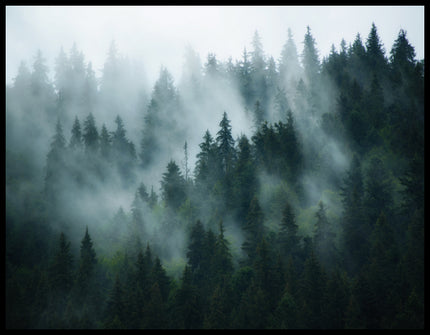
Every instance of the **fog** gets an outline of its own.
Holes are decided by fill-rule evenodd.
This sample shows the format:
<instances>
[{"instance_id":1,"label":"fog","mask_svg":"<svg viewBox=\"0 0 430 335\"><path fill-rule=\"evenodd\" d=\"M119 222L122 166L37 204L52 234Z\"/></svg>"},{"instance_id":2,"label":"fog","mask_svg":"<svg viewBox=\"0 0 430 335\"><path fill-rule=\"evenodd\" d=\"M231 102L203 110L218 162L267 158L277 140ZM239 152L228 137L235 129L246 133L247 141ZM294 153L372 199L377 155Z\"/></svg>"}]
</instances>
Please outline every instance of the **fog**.
<instances>
[{"instance_id":1,"label":"fog","mask_svg":"<svg viewBox=\"0 0 430 335\"><path fill-rule=\"evenodd\" d=\"M83 124L91 111L99 134L104 124L110 133L115 132L117 114L122 118L126 139L132 143L139 161L142 140L147 140L152 149L143 152L148 161L142 169L139 164L127 166L131 181L126 180L112 161L100 179L88 177L80 187L71 179L60 180L64 193L58 197L56 210L64 220L69 236L76 244L86 225L96 232L95 242L102 244L103 231L121 207L130 219L136 191L141 182L160 197L162 179L169 161L174 160L185 175L184 143L187 143L189 177L194 177L198 153L207 129L215 140L224 111L230 120L233 140L244 134L250 140L257 128L253 114L254 102L248 104L236 79L225 76L228 64L240 68L244 50L255 54L254 33L258 30L266 63L272 56L277 66L290 28L299 59L302 64L303 40L308 25L316 42L320 62L329 55L332 44L338 49L342 38L351 45L358 32L365 41L373 21L381 28L379 32L387 53L401 28L405 29L419 59L424 58L423 27L423 7L120 7L6 7L6 82L9 88L7 100L7 150L25 155L33 168L38 185L42 188L46 171L46 160L58 121L62 124L64 137L68 145L75 116ZM321 125L323 115L336 109L338 93L329 77L315 83L298 69L296 78L283 78L285 95L293 114L308 169L298 179L304 190L302 206L297 200L293 206L307 208L315 205L324 198L334 212L339 212L340 203L323 197L324 192L338 186L352 158L341 137L326 132ZM192 215L186 206L181 207L182 212L176 216L167 211L152 212L146 203L140 204L144 217L144 226L138 234L143 241L155 241L155 249L167 260L184 257L188 231L177 227L173 221L184 221L187 227L198 217L206 227L215 230L219 219L225 220L226 235L232 243L235 256L240 255L240 247L244 238L233 216L219 214L218 199L211 199L211 205ZM77 86L87 84L95 88L94 101L70 98L69 104L58 108L56 96L62 89L55 74L61 49L71 61L74 56L84 67L81 78L74 79ZM47 95L34 100L16 95L17 79L25 75L25 66L30 73L39 49L48 69L48 81L54 87ZM279 191L279 179L261 172L258 176L259 197L263 208L269 213L272 198L280 192L292 202L290 185ZM319 94L321 103L315 111L306 98L297 94L299 79L303 79L309 94L311 85ZM277 115L273 93L267 99L264 111L269 122L286 121L286 115ZM72 171L77 171L88 162L68 157L66 166ZM312 166L316 153L326 156L318 171ZM66 76L65 88L73 92L72 79ZM57 222L51 222L56 229L66 229ZM96 175L99 161L95 160L93 167ZM128 230L121 227L118 234L125 235ZM276 216L270 223L276 228ZM89 77L96 80L93 84L87 82ZM156 119L147 121L153 114Z\"/></svg>"},{"instance_id":2,"label":"fog","mask_svg":"<svg viewBox=\"0 0 430 335\"><path fill-rule=\"evenodd\" d=\"M380 28L379 34L388 52L400 29L406 29L411 44L415 46L418 60L424 58L424 6L226 6L79 6L6 6L6 82L11 83L16 74L20 61L25 60L29 65L37 49L42 49L51 69L61 44L67 51L75 41L91 62L98 76L102 69L110 43L116 40L120 51L143 64L150 83L154 83L158 75L160 64L166 66L177 81L180 77L183 61L184 49L188 43L204 58L210 52L215 52L218 58L225 61L228 57L239 58L245 46L249 49L253 31L258 30L264 42L265 51L277 59L287 36L287 29L291 28L300 54L303 47L302 40L308 24L312 29L321 55L328 55L332 44L338 46L342 38L351 43L358 32L363 37L367 36L371 22L376 22Z\"/></svg>"}]
</instances>

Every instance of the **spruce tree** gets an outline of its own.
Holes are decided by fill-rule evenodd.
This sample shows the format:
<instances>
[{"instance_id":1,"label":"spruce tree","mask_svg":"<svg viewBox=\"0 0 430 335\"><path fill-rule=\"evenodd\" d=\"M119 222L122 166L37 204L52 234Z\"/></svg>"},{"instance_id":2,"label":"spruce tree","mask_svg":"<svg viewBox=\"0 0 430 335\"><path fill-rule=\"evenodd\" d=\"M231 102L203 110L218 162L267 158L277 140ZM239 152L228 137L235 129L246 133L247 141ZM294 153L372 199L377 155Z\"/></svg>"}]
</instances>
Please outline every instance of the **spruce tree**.
<instances>
[{"instance_id":1,"label":"spruce tree","mask_svg":"<svg viewBox=\"0 0 430 335\"><path fill-rule=\"evenodd\" d=\"M226 112L224 112L223 117L219 124L220 129L217 133L216 141L218 148L219 155L221 162L224 175L229 175L232 171L234 164L236 154L234 146L234 140L231 133L231 129L230 120L229 120Z\"/></svg>"},{"instance_id":2,"label":"spruce tree","mask_svg":"<svg viewBox=\"0 0 430 335\"><path fill-rule=\"evenodd\" d=\"M74 276L73 275L73 257L71 253L70 246L70 242L67 241L65 236L63 232L60 235L59 243L57 252L50 266L49 271L49 279L51 287L55 293L66 294L69 292L73 285Z\"/></svg>"},{"instance_id":3,"label":"spruce tree","mask_svg":"<svg viewBox=\"0 0 430 335\"><path fill-rule=\"evenodd\" d=\"M258 245L263 238L264 230L264 216L257 197L254 196L250 204L249 210L247 216L245 226L243 227L245 234L245 240L242 245L242 248L247 256L246 264L252 264L255 259Z\"/></svg>"},{"instance_id":4,"label":"spruce tree","mask_svg":"<svg viewBox=\"0 0 430 335\"><path fill-rule=\"evenodd\" d=\"M125 308L124 293L118 274L115 279L114 285L110 293L107 303L104 320L104 328L111 329L121 329L125 328L125 322L126 318L125 313Z\"/></svg>"},{"instance_id":5,"label":"spruce tree","mask_svg":"<svg viewBox=\"0 0 430 335\"><path fill-rule=\"evenodd\" d=\"M92 283L93 276L95 272L95 267L97 263L96 253L93 247L93 243L91 238L88 232L88 227L86 227L85 234L81 242L80 251L80 255L76 280L77 286L79 290L78 294L83 298L88 294L91 287Z\"/></svg>"},{"instance_id":6,"label":"spruce tree","mask_svg":"<svg viewBox=\"0 0 430 335\"><path fill-rule=\"evenodd\" d=\"M95 124L95 120L93 115L94 114L90 113L85 120L83 126L83 138L86 152L92 154L96 153L99 147L99 135Z\"/></svg>"},{"instance_id":7,"label":"spruce tree","mask_svg":"<svg viewBox=\"0 0 430 335\"><path fill-rule=\"evenodd\" d=\"M287 200L285 205L278 235L278 241L280 248L281 254L285 259L290 256L294 258L293 259L296 263L299 253L299 245L298 226L295 219L295 215L293 209Z\"/></svg>"},{"instance_id":8,"label":"spruce tree","mask_svg":"<svg viewBox=\"0 0 430 335\"><path fill-rule=\"evenodd\" d=\"M73 149L81 149L82 145L82 135L81 128L79 120L77 116L75 116L75 120L72 127L71 134L72 134L69 143L69 147Z\"/></svg>"},{"instance_id":9,"label":"spruce tree","mask_svg":"<svg viewBox=\"0 0 430 335\"><path fill-rule=\"evenodd\" d=\"M167 171L163 174L161 184L162 193L162 197L165 202L166 207L176 210L180 207L185 200L186 196L185 189L185 181L179 168L177 164L172 160L167 164Z\"/></svg>"}]
</instances>

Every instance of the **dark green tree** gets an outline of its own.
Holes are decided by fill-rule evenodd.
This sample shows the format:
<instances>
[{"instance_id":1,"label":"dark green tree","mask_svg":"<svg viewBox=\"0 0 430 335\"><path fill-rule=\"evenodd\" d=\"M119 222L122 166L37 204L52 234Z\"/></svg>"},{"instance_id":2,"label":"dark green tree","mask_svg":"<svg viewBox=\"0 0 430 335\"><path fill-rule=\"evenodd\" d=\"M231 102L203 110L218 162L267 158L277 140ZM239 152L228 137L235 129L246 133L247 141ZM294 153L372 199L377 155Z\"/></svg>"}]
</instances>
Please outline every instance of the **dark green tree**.
<instances>
[{"instance_id":1,"label":"dark green tree","mask_svg":"<svg viewBox=\"0 0 430 335\"><path fill-rule=\"evenodd\" d=\"M199 144L200 151L197 155L197 160L195 169L194 173L195 177L195 182L197 186L203 194L207 194L207 192L211 190L220 176L221 168L220 162L217 158L217 149L216 144L213 139L209 131L207 130L203 138L203 142Z\"/></svg>"},{"instance_id":2,"label":"dark green tree","mask_svg":"<svg viewBox=\"0 0 430 335\"><path fill-rule=\"evenodd\" d=\"M76 278L76 283L78 290L78 294L82 297L89 293L89 289L91 288L91 281L95 272L95 267L97 263L96 253L93 247L93 243L91 238L88 232L88 227L86 227L85 234L81 241L80 252L80 256L78 266L78 270Z\"/></svg>"},{"instance_id":3,"label":"dark green tree","mask_svg":"<svg viewBox=\"0 0 430 335\"><path fill-rule=\"evenodd\" d=\"M263 212L261 208L257 197L254 196L250 204L245 225L243 228L245 233L245 240L242 245L242 249L247 256L247 260L245 262L248 264L252 264L255 259L258 245L263 238L264 230L264 219Z\"/></svg>"},{"instance_id":4,"label":"dark green tree","mask_svg":"<svg viewBox=\"0 0 430 335\"><path fill-rule=\"evenodd\" d=\"M234 268L233 265L233 260L229 245L229 241L226 238L224 234L225 230L222 219L219 224L219 233L216 240L216 248L214 258L215 268L217 272L218 282L225 277L230 278L233 273Z\"/></svg>"},{"instance_id":5,"label":"dark green tree","mask_svg":"<svg viewBox=\"0 0 430 335\"><path fill-rule=\"evenodd\" d=\"M49 277L50 285L53 290L53 292L61 294L67 294L71 289L73 285L74 276L73 275L73 257L71 253L70 246L70 242L67 241L64 233L61 233L57 252L50 266L49 271Z\"/></svg>"},{"instance_id":6,"label":"dark green tree","mask_svg":"<svg viewBox=\"0 0 430 335\"><path fill-rule=\"evenodd\" d=\"M157 255L154 260L150 275L153 285L157 284L160 295L163 303L167 303L168 298L170 291L170 279L167 274L166 271L162 265L160 259ZM153 289L156 291L158 289Z\"/></svg>"},{"instance_id":7,"label":"dark green tree","mask_svg":"<svg viewBox=\"0 0 430 335\"><path fill-rule=\"evenodd\" d=\"M103 123L100 135L100 153L103 158L107 160L111 160L112 140L111 136L109 133L105 125Z\"/></svg>"},{"instance_id":8,"label":"dark green tree","mask_svg":"<svg viewBox=\"0 0 430 335\"><path fill-rule=\"evenodd\" d=\"M95 120L93 115L94 114L90 113L85 120L83 126L83 142L84 140L85 148L86 152L90 153L94 153L98 151L99 145L99 136L98 131L95 124Z\"/></svg>"},{"instance_id":9,"label":"dark green tree","mask_svg":"<svg viewBox=\"0 0 430 335\"><path fill-rule=\"evenodd\" d=\"M176 210L180 207L185 200L186 195L185 192L185 181L177 164L172 160L167 164L167 171L163 175L161 183L162 197L165 202L166 207Z\"/></svg>"},{"instance_id":10,"label":"dark green tree","mask_svg":"<svg viewBox=\"0 0 430 335\"><path fill-rule=\"evenodd\" d=\"M382 43L379 37L376 26L373 22L368 37L366 41L366 61L368 68L376 74L384 73L387 67L387 61L385 57L385 51Z\"/></svg>"},{"instance_id":11,"label":"dark green tree","mask_svg":"<svg viewBox=\"0 0 430 335\"><path fill-rule=\"evenodd\" d=\"M257 189L257 176L256 167L252 155L252 148L247 137L243 135L239 138L238 147L238 158L235 166L233 187L235 202L235 208L237 212L237 218L242 225L245 224L246 215L247 215L251 201Z\"/></svg>"},{"instance_id":12,"label":"dark green tree","mask_svg":"<svg viewBox=\"0 0 430 335\"><path fill-rule=\"evenodd\" d=\"M82 135L80 123L78 117L76 116L72 127L71 134L72 134L69 143L69 147L73 149L80 149L82 146Z\"/></svg>"},{"instance_id":13,"label":"dark green tree","mask_svg":"<svg viewBox=\"0 0 430 335\"><path fill-rule=\"evenodd\" d=\"M181 279L182 279L180 287L176 293L174 305L174 311L173 328L188 329L198 329L202 328L204 317L203 313L204 307L202 303L202 299L198 292L197 287L192 282L192 275L190 267L186 265Z\"/></svg>"},{"instance_id":14,"label":"dark green tree","mask_svg":"<svg viewBox=\"0 0 430 335\"><path fill-rule=\"evenodd\" d=\"M125 329L125 312L124 292L118 274L115 279L114 285L109 295L105 312L104 321L104 328L111 329Z\"/></svg>"},{"instance_id":15,"label":"dark green tree","mask_svg":"<svg viewBox=\"0 0 430 335\"><path fill-rule=\"evenodd\" d=\"M221 162L224 175L229 175L233 169L236 156L236 152L234 146L234 140L231 133L231 125L226 112L224 112L223 117L219 124L220 129L217 133L216 141Z\"/></svg>"},{"instance_id":16,"label":"dark green tree","mask_svg":"<svg viewBox=\"0 0 430 335\"><path fill-rule=\"evenodd\" d=\"M328 329L344 329L345 327L346 312L348 308L350 301L349 283L345 273L341 273L337 268L330 276L327 281L327 286L324 311L324 327Z\"/></svg>"},{"instance_id":17,"label":"dark green tree","mask_svg":"<svg viewBox=\"0 0 430 335\"><path fill-rule=\"evenodd\" d=\"M203 250L205 246L205 231L203 225L200 220L197 220L195 224L191 227L190 237L188 245L188 249L187 254L188 264L192 273L195 273L200 270L200 267L203 260L204 254Z\"/></svg>"},{"instance_id":18,"label":"dark green tree","mask_svg":"<svg viewBox=\"0 0 430 335\"><path fill-rule=\"evenodd\" d=\"M370 164L366 172L366 176L364 184L364 188L365 192L363 201L364 209L369 224L373 227L382 211L390 218L391 212L391 208L393 204L392 189L392 184L388 172L381 159L375 157L371 159Z\"/></svg>"},{"instance_id":19,"label":"dark green tree","mask_svg":"<svg viewBox=\"0 0 430 335\"><path fill-rule=\"evenodd\" d=\"M55 209L55 204L60 193L62 189L62 185L61 184L64 179L66 171L65 155L66 141L64 137L63 132L62 125L58 119L56 126L56 132L54 136L51 143L50 150L47 156L46 167L45 183L45 187L44 191L47 198L53 205Z\"/></svg>"},{"instance_id":20,"label":"dark green tree","mask_svg":"<svg viewBox=\"0 0 430 335\"><path fill-rule=\"evenodd\" d=\"M310 27L307 25L307 30L304 39L304 47L302 55L302 59L304 70L305 77L307 81L308 85L315 85L315 79L316 81L320 72L320 64L317 50L315 44L315 40L312 35L310 31Z\"/></svg>"},{"instance_id":21,"label":"dark green tree","mask_svg":"<svg viewBox=\"0 0 430 335\"><path fill-rule=\"evenodd\" d=\"M354 155L349 169L341 187L341 191L343 207L342 231L343 243L341 244L343 247L344 266L350 274L356 274L367 260L368 245L368 241L370 234L370 227L367 222L363 210L364 188L360 162L358 156Z\"/></svg>"},{"instance_id":22,"label":"dark green tree","mask_svg":"<svg viewBox=\"0 0 430 335\"><path fill-rule=\"evenodd\" d=\"M296 222L294 211L289 202L287 201L285 205L278 235L278 240L280 251L282 256L286 259L290 256L296 262L300 252L300 240L298 234L298 226Z\"/></svg>"},{"instance_id":23,"label":"dark green tree","mask_svg":"<svg viewBox=\"0 0 430 335\"><path fill-rule=\"evenodd\" d=\"M264 110L262 110L261 104L259 100L258 99L255 103L253 112L254 118L254 123L256 128L259 128L261 124L265 121L266 118Z\"/></svg>"},{"instance_id":24,"label":"dark green tree","mask_svg":"<svg viewBox=\"0 0 430 335\"><path fill-rule=\"evenodd\" d=\"M300 325L299 328L320 329L324 327L324 320L323 316L324 308L324 299L326 287L326 278L325 273L318 260L315 254L311 252L310 256L305 262L299 289L300 290L299 315L298 321Z\"/></svg>"},{"instance_id":25,"label":"dark green tree","mask_svg":"<svg viewBox=\"0 0 430 335\"><path fill-rule=\"evenodd\" d=\"M149 292L149 296L148 300L145 304L142 315L141 325L143 329L165 329L167 323L166 314L166 307L164 302L162 296L158 282L155 282L152 286Z\"/></svg>"},{"instance_id":26,"label":"dark green tree","mask_svg":"<svg viewBox=\"0 0 430 335\"><path fill-rule=\"evenodd\" d=\"M327 269L331 269L336 266L338 260L337 249L335 243L335 237L336 235L333 229L332 224L327 217L327 210L322 201L318 202L318 209L315 215L318 221L315 223L314 242L315 250L317 253L322 265Z\"/></svg>"}]
</instances>

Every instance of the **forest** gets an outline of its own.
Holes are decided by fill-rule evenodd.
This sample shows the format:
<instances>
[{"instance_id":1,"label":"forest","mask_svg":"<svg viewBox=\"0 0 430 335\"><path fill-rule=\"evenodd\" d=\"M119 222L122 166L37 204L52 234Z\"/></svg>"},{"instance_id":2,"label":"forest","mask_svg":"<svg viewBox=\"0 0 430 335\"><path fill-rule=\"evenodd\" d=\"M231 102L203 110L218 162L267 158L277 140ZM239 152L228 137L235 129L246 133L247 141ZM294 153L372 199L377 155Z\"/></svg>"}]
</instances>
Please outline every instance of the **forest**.
<instances>
[{"instance_id":1,"label":"forest","mask_svg":"<svg viewBox=\"0 0 430 335\"><path fill-rule=\"evenodd\" d=\"M400 30L391 50L386 50L373 23L367 37L333 44L329 55L321 56L309 25L301 41L304 51L299 55L291 29L286 36L280 56L266 55L258 30L252 35L250 51L244 48L240 59L219 60L213 52L202 62L192 47L186 47L182 76L176 82L167 68L160 66L159 77L153 84L146 82L142 69L121 53L112 40L100 77L76 43L67 52L61 45L51 76L42 50L36 52L29 67L23 60L12 83L6 86L5 147L6 176L5 221L5 320L9 329L424 329L424 59L418 60L404 30Z\"/></svg>"}]
</instances>

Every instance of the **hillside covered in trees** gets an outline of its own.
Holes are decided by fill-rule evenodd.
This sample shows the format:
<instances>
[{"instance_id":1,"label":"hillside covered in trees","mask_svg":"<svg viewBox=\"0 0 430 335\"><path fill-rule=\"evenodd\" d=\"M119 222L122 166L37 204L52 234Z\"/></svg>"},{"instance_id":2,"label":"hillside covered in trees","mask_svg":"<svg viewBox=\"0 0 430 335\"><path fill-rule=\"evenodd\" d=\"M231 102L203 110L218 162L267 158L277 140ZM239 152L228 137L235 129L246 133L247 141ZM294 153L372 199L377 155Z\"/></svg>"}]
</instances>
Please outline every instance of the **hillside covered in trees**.
<instances>
[{"instance_id":1,"label":"hillside covered in trees","mask_svg":"<svg viewBox=\"0 0 430 335\"><path fill-rule=\"evenodd\" d=\"M252 50L244 49L241 59L221 61L211 52L203 63L190 46L186 51L182 76L176 84L168 69L162 67L153 86L143 80L141 69L120 54L114 41L110 46L100 78L75 43L69 51L60 48L51 79L42 51L38 51L30 67L22 62L12 84L6 86L6 215L5 226L6 328L102 328L129 329L184 328L337 329L424 328L424 60L418 60L404 30L400 31L391 50L385 50L374 23L367 37L348 42L344 40L326 56L320 56L309 26L303 40L303 54L298 54L293 34L289 30L280 56L267 55L257 31L252 38Z\"/></svg>"}]
</instances>

